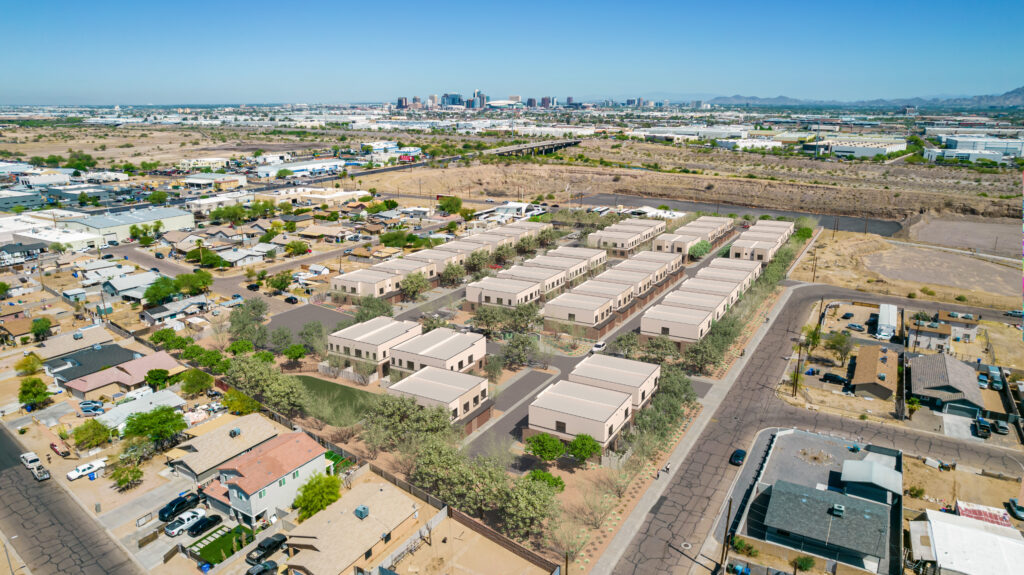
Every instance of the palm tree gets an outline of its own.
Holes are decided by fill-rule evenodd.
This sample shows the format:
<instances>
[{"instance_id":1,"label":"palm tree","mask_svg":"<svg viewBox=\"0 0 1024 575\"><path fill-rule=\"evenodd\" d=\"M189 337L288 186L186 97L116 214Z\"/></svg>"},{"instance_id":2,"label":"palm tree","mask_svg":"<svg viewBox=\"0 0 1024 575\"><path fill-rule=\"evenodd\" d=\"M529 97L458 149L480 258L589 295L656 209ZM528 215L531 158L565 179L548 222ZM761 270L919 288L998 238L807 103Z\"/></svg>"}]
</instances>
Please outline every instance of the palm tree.
<instances>
[{"instance_id":1,"label":"palm tree","mask_svg":"<svg viewBox=\"0 0 1024 575\"><path fill-rule=\"evenodd\" d=\"M160 220L156 220L152 225L152 231L155 237L159 235L164 226L163 222Z\"/></svg>"},{"instance_id":2,"label":"palm tree","mask_svg":"<svg viewBox=\"0 0 1024 575\"><path fill-rule=\"evenodd\" d=\"M199 260L200 266L202 266L203 258L203 240L201 239L196 239L195 242L199 251Z\"/></svg>"},{"instance_id":3,"label":"palm tree","mask_svg":"<svg viewBox=\"0 0 1024 575\"><path fill-rule=\"evenodd\" d=\"M906 406L908 415L908 419L912 419L914 413L920 409L921 405L920 399L916 397L912 397L906 400Z\"/></svg>"}]
</instances>

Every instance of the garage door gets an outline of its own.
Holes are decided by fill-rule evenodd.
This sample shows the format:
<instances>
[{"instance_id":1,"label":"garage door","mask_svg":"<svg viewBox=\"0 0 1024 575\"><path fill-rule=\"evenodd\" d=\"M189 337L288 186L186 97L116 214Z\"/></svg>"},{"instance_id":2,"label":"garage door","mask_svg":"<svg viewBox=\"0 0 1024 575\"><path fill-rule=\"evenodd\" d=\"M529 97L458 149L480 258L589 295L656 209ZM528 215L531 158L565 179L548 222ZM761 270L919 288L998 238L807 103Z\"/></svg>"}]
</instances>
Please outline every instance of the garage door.
<instances>
[{"instance_id":1,"label":"garage door","mask_svg":"<svg viewBox=\"0 0 1024 575\"><path fill-rule=\"evenodd\" d=\"M944 407L944 413L966 417L973 418L977 417L979 409L971 407L955 404L946 404Z\"/></svg>"}]
</instances>

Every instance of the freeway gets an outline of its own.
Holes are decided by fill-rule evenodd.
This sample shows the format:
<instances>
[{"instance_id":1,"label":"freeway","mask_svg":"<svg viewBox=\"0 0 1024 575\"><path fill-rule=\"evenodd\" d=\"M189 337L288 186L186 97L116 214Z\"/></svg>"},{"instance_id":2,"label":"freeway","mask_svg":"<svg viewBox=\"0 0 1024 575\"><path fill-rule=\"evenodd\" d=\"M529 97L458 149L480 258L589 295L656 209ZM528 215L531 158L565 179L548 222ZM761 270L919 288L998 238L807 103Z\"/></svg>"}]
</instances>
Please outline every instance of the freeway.
<instances>
[{"instance_id":1,"label":"freeway","mask_svg":"<svg viewBox=\"0 0 1024 575\"><path fill-rule=\"evenodd\" d=\"M66 480L61 476L43 482L36 482L17 457L23 450L6 428L0 427L0 504L0 529L10 540L19 555L34 575L107 575L140 575L144 572L114 541L112 537L55 482Z\"/></svg>"},{"instance_id":2,"label":"freeway","mask_svg":"<svg viewBox=\"0 0 1024 575\"><path fill-rule=\"evenodd\" d=\"M775 397L776 387L783 377L794 342L799 335L810 308L822 298L887 303L933 311L952 306L931 302L913 301L821 285L786 282L792 291L789 298L737 376L715 384L729 386L718 406L707 406L713 411L698 439L673 472L671 483L653 506L637 507L626 523L638 516L643 522L632 534L624 529L595 566L594 574L630 574L699 572L715 561L698 556L698 551L709 535L738 471L726 461L735 448L749 448L759 430L774 427L791 427L833 434L861 442L900 449L909 454L927 455L947 461L955 461L977 468L1018 475L1024 470L1024 455L1019 451L980 445L902 427L852 419L795 407ZM996 316L992 310L963 307L963 311Z\"/></svg>"}]
</instances>

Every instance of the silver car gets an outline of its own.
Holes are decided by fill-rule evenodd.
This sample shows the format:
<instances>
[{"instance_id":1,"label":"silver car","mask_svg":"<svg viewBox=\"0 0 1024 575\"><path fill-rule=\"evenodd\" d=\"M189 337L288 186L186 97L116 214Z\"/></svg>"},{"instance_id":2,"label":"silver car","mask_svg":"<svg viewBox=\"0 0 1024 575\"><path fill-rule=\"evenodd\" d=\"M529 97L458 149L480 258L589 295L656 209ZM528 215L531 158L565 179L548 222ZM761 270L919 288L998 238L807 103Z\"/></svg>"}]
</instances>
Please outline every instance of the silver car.
<instances>
[{"instance_id":1,"label":"silver car","mask_svg":"<svg viewBox=\"0 0 1024 575\"><path fill-rule=\"evenodd\" d=\"M174 537L186 531L192 525L207 515L204 509L193 509L180 515L165 527L165 534L170 537Z\"/></svg>"}]
</instances>

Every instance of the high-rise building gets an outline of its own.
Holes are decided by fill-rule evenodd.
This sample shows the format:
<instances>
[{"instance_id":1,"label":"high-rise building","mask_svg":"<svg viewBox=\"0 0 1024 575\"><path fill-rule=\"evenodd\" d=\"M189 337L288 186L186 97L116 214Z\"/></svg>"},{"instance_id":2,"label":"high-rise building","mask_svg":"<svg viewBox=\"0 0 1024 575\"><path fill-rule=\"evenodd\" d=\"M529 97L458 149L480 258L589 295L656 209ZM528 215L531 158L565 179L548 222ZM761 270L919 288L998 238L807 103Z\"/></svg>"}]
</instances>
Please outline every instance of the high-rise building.
<instances>
[{"instance_id":1,"label":"high-rise building","mask_svg":"<svg viewBox=\"0 0 1024 575\"><path fill-rule=\"evenodd\" d=\"M570 96L566 98L566 103L567 105L571 105L574 104L574 98Z\"/></svg>"},{"instance_id":2,"label":"high-rise building","mask_svg":"<svg viewBox=\"0 0 1024 575\"><path fill-rule=\"evenodd\" d=\"M703 105L704 105L702 100L695 100L691 102L691 108L696 109L698 110L703 109Z\"/></svg>"},{"instance_id":3,"label":"high-rise building","mask_svg":"<svg viewBox=\"0 0 1024 575\"><path fill-rule=\"evenodd\" d=\"M412 102L413 104L417 104L421 103L421 101L420 97L416 96L414 96Z\"/></svg>"},{"instance_id":4,"label":"high-rise building","mask_svg":"<svg viewBox=\"0 0 1024 575\"><path fill-rule=\"evenodd\" d=\"M532 108L536 108L537 106L537 102L536 98L527 98L527 104L526 102L527 107Z\"/></svg>"},{"instance_id":5,"label":"high-rise building","mask_svg":"<svg viewBox=\"0 0 1024 575\"><path fill-rule=\"evenodd\" d=\"M437 95L433 94L428 97L428 101L429 107L433 108L438 106L439 99Z\"/></svg>"},{"instance_id":6,"label":"high-rise building","mask_svg":"<svg viewBox=\"0 0 1024 575\"><path fill-rule=\"evenodd\" d=\"M520 103L522 102L521 96L515 95L510 95L508 98L510 101Z\"/></svg>"},{"instance_id":7,"label":"high-rise building","mask_svg":"<svg viewBox=\"0 0 1024 575\"><path fill-rule=\"evenodd\" d=\"M543 108L550 108L552 105L551 97L542 97L540 105Z\"/></svg>"},{"instance_id":8,"label":"high-rise building","mask_svg":"<svg viewBox=\"0 0 1024 575\"><path fill-rule=\"evenodd\" d=\"M398 97L397 99L396 106L397 108L402 109L408 108L408 101L407 97Z\"/></svg>"},{"instance_id":9,"label":"high-rise building","mask_svg":"<svg viewBox=\"0 0 1024 575\"><path fill-rule=\"evenodd\" d=\"M441 106L462 106L467 105L462 95L458 93L447 93L442 96L441 101Z\"/></svg>"},{"instance_id":10,"label":"high-rise building","mask_svg":"<svg viewBox=\"0 0 1024 575\"><path fill-rule=\"evenodd\" d=\"M483 93L481 92L476 95L477 108L485 108L487 103L490 99Z\"/></svg>"},{"instance_id":11,"label":"high-rise building","mask_svg":"<svg viewBox=\"0 0 1024 575\"><path fill-rule=\"evenodd\" d=\"M637 100L631 98L626 100L626 104L625 105L630 107L638 105L637 104Z\"/></svg>"}]
</instances>

